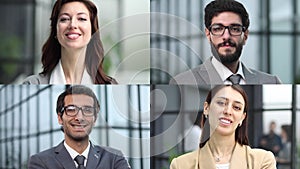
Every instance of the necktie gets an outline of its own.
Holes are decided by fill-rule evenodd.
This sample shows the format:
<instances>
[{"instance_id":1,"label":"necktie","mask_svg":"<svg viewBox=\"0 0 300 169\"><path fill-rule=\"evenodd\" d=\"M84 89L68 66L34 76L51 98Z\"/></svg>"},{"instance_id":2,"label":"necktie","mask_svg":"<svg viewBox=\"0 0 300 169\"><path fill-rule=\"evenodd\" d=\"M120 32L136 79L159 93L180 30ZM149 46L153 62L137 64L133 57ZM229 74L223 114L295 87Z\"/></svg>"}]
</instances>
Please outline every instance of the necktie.
<instances>
[{"instance_id":1,"label":"necktie","mask_svg":"<svg viewBox=\"0 0 300 169\"><path fill-rule=\"evenodd\" d=\"M230 81L231 81L233 85L239 84L240 80L241 80L241 76L238 74L234 74L232 75L227 79Z\"/></svg>"},{"instance_id":2,"label":"necktie","mask_svg":"<svg viewBox=\"0 0 300 169\"><path fill-rule=\"evenodd\" d=\"M81 155L77 155L74 160L76 161L78 165L77 169L87 169L84 167L84 163L85 157Z\"/></svg>"}]
</instances>

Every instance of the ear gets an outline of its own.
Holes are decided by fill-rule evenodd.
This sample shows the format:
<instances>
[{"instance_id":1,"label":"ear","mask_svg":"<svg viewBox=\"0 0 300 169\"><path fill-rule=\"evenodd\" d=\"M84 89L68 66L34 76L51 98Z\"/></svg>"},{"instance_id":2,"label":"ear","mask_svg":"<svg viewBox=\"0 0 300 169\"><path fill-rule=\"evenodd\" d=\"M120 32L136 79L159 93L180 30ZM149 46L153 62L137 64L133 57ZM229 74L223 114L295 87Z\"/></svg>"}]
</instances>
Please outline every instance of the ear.
<instances>
[{"instance_id":1,"label":"ear","mask_svg":"<svg viewBox=\"0 0 300 169\"><path fill-rule=\"evenodd\" d=\"M209 110L209 106L208 102L205 102L203 106L204 108L204 112L203 113L204 115L208 115L209 113L208 114Z\"/></svg>"},{"instance_id":2,"label":"ear","mask_svg":"<svg viewBox=\"0 0 300 169\"><path fill-rule=\"evenodd\" d=\"M238 123L242 125L242 123L246 116L246 112L244 112L242 116L242 118L240 122Z\"/></svg>"},{"instance_id":3,"label":"ear","mask_svg":"<svg viewBox=\"0 0 300 169\"><path fill-rule=\"evenodd\" d=\"M247 29L244 33L243 45L245 45L249 35L249 30Z\"/></svg>"},{"instance_id":4,"label":"ear","mask_svg":"<svg viewBox=\"0 0 300 169\"><path fill-rule=\"evenodd\" d=\"M61 113L59 113L57 114L58 122L60 125L63 125L63 121L61 115Z\"/></svg>"},{"instance_id":5,"label":"ear","mask_svg":"<svg viewBox=\"0 0 300 169\"><path fill-rule=\"evenodd\" d=\"M207 38L210 43L211 40L211 36L210 32L206 27L205 29L205 33Z\"/></svg>"}]
</instances>

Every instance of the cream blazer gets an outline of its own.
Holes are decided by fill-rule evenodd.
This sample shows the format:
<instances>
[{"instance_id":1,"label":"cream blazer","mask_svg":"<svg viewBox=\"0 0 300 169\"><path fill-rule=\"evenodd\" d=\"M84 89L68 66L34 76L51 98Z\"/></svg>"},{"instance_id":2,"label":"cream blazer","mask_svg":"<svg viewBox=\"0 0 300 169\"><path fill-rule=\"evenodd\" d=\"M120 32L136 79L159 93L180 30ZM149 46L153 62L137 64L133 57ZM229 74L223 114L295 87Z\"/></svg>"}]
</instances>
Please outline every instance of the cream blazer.
<instances>
[{"instance_id":1,"label":"cream blazer","mask_svg":"<svg viewBox=\"0 0 300 169\"><path fill-rule=\"evenodd\" d=\"M276 169L276 163L274 155L270 151L266 151L261 149L253 149L248 146L243 145L237 144L233 152L229 169ZM170 166L170 169L216 169L214 158L207 142L204 147L195 151L188 153L173 159Z\"/></svg>"}]
</instances>

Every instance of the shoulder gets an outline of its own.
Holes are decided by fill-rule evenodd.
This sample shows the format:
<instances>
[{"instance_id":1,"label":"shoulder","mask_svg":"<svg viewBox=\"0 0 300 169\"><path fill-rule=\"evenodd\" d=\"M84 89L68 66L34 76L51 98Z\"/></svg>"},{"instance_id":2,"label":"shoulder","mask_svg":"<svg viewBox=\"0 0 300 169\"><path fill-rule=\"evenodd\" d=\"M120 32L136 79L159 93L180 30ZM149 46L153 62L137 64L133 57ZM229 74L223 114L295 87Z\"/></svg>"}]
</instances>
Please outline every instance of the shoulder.
<instances>
[{"instance_id":1,"label":"shoulder","mask_svg":"<svg viewBox=\"0 0 300 169\"><path fill-rule=\"evenodd\" d=\"M120 150L105 146L93 145L94 149L99 152L107 155L114 156L123 156L123 154Z\"/></svg>"},{"instance_id":2,"label":"shoulder","mask_svg":"<svg viewBox=\"0 0 300 169\"><path fill-rule=\"evenodd\" d=\"M129 169L131 168L127 160L124 156L122 152L121 151L110 147L100 146L93 145L94 150L96 150L99 154L101 156L101 160L103 164L103 166L108 165L108 161L109 163L109 164L114 166L115 169Z\"/></svg>"},{"instance_id":3,"label":"shoulder","mask_svg":"<svg viewBox=\"0 0 300 169\"><path fill-rule=\"evenodd\" d=\"M195 168L195 166L197 163L197 156L198 150L195 150L195 151L188 153L182 155L173 159L170 166L170 169L191 169Z\"/></svg>"},{"instance_id":4,"label":"shoulder","mask_svg":"<svg viewBox=\"0 0 300 169\"><path fill-rule=\"evenodd\" d=\"M248 145L247 148L249 151L248 153L250 157L254 162L255 160L255 164L257 164L261 166L265 166L263 167L268 168L276 167L276 161L274 156L272 152L261 149L255 148L250 148Z\"/></svg>"},{"instance_id":5,"label":"shoulder","mask_svg":"<svg viewBox=\"0 0 300 169\"><path fill-rule=\"evenodd\" d=\"M204 64L202 64L194 68L181 73L177 75L170 80L169 84L180 84L178 85L185 84L205 84L205 82L203 78L200 75L206 72L207 72L206 68Z\"/></svg>"},{"instance_id":6,"label":"shoulder","mask_svg":"<svg viewBox=\"0 0 300 169\"><path fill-rule=\"evenodd\" d=\"M23 84L49 84L49 78L51 78L47 75L40 74L36 75L32 75L24 79Z\"/></svg>"},{"instance_id":7,"label":"shoulder","mask_svg":"<svg viewBox=\"0 0 300 169\"><path fill-rule=\"evenodd\" d=\"M282 83L280 79L275 75L273 75L260 71L248 68L243 64L243 67L244 73L246 77L246 79L250 77L247 77L247 75L253 76L258 79L260 85L261 84L280 84Z\"/></svg>"}]
</instances>

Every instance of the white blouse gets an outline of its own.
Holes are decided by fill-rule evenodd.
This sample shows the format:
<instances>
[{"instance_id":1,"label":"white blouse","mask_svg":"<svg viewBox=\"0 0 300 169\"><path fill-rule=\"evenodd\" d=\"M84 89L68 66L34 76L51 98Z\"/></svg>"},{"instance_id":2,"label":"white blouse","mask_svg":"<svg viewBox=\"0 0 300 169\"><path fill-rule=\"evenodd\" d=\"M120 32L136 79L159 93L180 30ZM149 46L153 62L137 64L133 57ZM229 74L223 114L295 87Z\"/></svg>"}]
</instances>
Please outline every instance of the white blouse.
<instances>
[{"instance_id":1,"label":"white blouse","mask_svg":"<svg viewBox=\"0 0 300 169\"><path fill-rule=\"evenodd\" d=\"M64 72L61 64L61 60L60 59L58 63L51 73L50 78L49 84L67 84L66 81L64 74ZM93 84L93 80L92 79L86 70L86 68L85 67L81 81L80 85L81 84Z\"/></svg>"}]
</instances>

